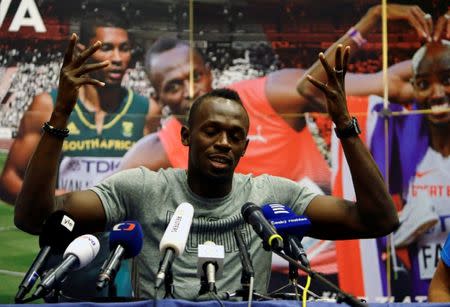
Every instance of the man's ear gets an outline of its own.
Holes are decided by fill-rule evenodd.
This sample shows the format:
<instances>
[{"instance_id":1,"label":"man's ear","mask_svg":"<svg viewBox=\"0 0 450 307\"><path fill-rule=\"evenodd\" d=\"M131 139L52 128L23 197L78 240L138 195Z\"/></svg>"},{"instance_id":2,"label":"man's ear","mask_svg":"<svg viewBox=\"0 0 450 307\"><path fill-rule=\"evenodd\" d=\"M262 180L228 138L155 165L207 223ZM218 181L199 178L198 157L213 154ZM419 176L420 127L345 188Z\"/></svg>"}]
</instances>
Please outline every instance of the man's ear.
<instances>
[{"instance_id":1,"label":"man's ear","mask_svg":"<svg viewBox=\"0 0 450 307\"><path fill-rule=\"evenodd\" d=\"M184 126L182 126L181 133L181 140L183 145L185 146L189 146L190 144L190 131L188 127Z\"/></svg>"},{"instance_id":2,"label":"man's ear","mask_svg":"<svg viewBox=\"0 0 450 307\"><path fill-rule=\"evenodd\" d=\"M245 146L243 152L241 153L241 157L243 157L244 156L248 146L250 140L247 138Z\"/></svg>"},{"instance_id":3,"label":"man's ear","mask_svg":"<svg viewBox=\"0 0 450 307\"><path fill-rule=\"evenodd\" d=\"M159 100L159 96L156 91L152 91L154 92L151 92L150 97L151 95L151 99L155 100L153 101L156 102L161 108L162 106L162 105Z\"/></svg>"}]
</instances>

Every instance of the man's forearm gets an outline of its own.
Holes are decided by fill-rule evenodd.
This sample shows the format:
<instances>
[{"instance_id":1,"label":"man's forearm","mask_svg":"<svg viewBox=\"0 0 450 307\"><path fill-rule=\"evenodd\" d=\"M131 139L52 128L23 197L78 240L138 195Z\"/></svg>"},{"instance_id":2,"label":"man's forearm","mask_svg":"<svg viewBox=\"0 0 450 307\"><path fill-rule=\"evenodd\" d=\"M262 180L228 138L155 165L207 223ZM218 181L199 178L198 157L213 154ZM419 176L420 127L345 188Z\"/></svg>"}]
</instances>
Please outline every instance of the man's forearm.
<instances>
[{"instance_id":1,"label":"man's forearm","mask_svg":"<svg viewBox=\"0 0 450 307\"><path fill-rule=\"evenodd\" d=\"M342 139L341 142L350 170L355 191L358 213L365 225L371 232L370 236L374 237L387 235L398 227L398 216L392 199L386 187L384 179L366 146L359 137L351 137L346 139Z\"/></svg>"},{"instance_id":2,"label":"man's forearm","mask_svg":"<svg viewBox=\"0 0 450 307\"><path fill-rule=\"evenodd\" d=\"M13 171L9 171L1 177L0 182L0 199L7 203L13 206L15 202L18 194L20 192L22 185L22 180L17 174L12 172Z\"/></svg>"},{"instance_id":3,"label":"man's forearm","mask_svg":"<svg viewBox=\"0 0 450 307\"><path fill-rule=\"evenodd\" d=\"M34 153L31 158L25 173L22 189L17 197L15 205L15 223L17 227L27 232L35 234L40 232L43 222L55 209L55 190L59 158L61 151L64 139L44 132ZM67 120L62 117L58 118L53 115L49 123L53 126L59 128L65 127Z\"/></svg>"}]
</instances>

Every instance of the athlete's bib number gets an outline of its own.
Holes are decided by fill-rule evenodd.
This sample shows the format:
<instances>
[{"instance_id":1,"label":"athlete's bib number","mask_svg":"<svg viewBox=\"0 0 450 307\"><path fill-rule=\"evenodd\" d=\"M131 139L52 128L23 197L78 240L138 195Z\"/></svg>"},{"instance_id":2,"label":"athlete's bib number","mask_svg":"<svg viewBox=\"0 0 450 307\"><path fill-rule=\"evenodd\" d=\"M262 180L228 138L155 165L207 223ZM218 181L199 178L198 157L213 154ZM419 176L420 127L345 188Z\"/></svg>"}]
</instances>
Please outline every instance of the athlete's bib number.
<instances>
[{"instance_id":1,"label":"athlete's bib number","mask_svg":"<svg viewBox=\"0 0 450 307\"><path fill-rule=\"evenodd\" d=\"M418 253L420 276L421 279L430 279L432 278L440 258L440 253L442 248L440 244L435 244L432 243L419 246Z\"/></svg>"}]
</instances>

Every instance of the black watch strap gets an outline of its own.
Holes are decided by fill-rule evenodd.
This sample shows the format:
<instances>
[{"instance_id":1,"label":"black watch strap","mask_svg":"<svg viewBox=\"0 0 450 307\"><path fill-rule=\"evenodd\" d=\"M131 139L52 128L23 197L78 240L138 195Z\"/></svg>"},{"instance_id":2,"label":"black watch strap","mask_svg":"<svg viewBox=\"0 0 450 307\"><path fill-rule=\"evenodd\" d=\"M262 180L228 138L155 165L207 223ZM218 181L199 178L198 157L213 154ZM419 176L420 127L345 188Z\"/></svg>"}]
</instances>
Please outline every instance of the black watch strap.
<instances>
[{"instance_id":1,"label":"black watch strap","mask_svg":"<svg viewBox=\"0 0 450 307\"><path fill-rule=\"evenodd\" d=\"M339 139L342 139L350 137L359 135L361 132L357 119L354 117L353 116L351 122L346 128L342 129L334 128L336 134Z\"/></svg>"}]
</instances>

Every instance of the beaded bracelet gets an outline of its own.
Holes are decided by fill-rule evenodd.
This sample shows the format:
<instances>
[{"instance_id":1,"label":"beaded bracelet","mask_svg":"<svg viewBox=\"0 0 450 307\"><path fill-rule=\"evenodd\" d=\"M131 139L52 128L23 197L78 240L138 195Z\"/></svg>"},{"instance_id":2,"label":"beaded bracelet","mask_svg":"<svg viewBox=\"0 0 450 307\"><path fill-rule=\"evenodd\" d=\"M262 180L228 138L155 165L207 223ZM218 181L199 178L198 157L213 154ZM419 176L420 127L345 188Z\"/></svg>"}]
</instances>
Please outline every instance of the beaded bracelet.
<instances>
[{"instance_id":1,"label":"beaded bracelet","mask_svg":"<svg viewBox=\"0 0 450 307\"><path fill-rule=\"evenodd\" d=\"M347 31L347 33L350 37L357 45L359 47L363 46L367 41L356 28L352 27Z\"/></svg>"},{"instance_id":2,"label":"beaded bracelet","mask_svg":"<svg viewBox=\"0 0 450 307\"><path fill-rule=\"evenodd\" d=\"M53 136L60 138L65 138L69 136L69 129L66 128L62 129L56 128L49 124L49 122L45 122L41 130Z\"/></svg>"}]
</instances>

